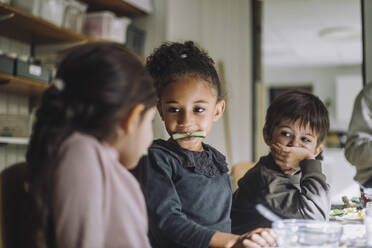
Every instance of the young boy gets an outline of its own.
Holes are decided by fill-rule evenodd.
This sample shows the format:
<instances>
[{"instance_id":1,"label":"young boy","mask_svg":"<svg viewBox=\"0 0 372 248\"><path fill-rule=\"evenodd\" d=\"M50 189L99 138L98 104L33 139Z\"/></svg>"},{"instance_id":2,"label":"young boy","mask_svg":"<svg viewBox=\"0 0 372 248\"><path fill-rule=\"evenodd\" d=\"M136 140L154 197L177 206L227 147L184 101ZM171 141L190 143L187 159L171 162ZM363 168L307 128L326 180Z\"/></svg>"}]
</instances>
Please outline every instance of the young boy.
<instances>
[{"instance_id":1,"label":"young boy","mask_svg":"<svg viewBox=\"0 0 372 248\"><path fill-rule=\"evenodd\" d=\"M271 223L256 211L255 206L260 203L266 206L283 218L291 218L327 220L330 209L330 203L328 195L329 189L325 176L322 172L320 163L322 148L322 142L329 130L329 122L328 111L320 99L309 93L298 91L289 91L276 98L267 110L265 126L263 132L265 142L271 149L270 154L260 158L259 162L238 181L238 188L234 194L231 213L232 225L232 232L238 234L247 232L257 227L270 227Z\"/></svg>"}]
</instances>

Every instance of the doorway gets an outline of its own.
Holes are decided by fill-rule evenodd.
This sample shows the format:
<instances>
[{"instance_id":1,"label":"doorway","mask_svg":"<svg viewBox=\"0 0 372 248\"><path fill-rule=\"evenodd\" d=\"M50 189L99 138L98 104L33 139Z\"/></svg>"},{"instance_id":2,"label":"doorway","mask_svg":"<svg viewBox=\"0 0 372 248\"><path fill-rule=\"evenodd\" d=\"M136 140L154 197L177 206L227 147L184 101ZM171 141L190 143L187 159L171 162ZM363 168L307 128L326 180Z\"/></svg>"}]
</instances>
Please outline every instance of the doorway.
<instances>
[{"instance_id":1,"label":"doorway","mask_svg":"<svg viewBox=\"0 0 372 248\"><path fill-rule=\"evenodd\" d=\"M262 131L266 109L274 96L287 89L307 89L320 98L327 106L330 116L330 137L325 142L326 148L324 152L323 170L332 189L332 203L340 203L342 195L353 196L359 196L359 187L353 179L356 169L345 160L343 153L343 145L351 116L354 99L363 86L362 66L363 62L361 11L361 1L347 0L257 0L255 5L256 11L261 14L255 16L256 29L255 36L257 53L261 55L256 70L258 74L254 80L255 108L254 124L255 142L254 154L256 160L269 152L268 147L263 143Z\"/></svg>"}]
</instances>

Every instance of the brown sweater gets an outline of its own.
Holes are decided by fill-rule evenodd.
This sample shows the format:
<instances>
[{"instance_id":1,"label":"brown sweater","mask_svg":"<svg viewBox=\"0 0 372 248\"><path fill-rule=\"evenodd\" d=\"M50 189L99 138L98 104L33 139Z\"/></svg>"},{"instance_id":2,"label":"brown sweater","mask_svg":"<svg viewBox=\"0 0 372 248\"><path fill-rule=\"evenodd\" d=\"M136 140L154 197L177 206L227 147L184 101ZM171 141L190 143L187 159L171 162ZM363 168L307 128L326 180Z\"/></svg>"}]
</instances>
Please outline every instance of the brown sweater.
<instances>
[{"instance_id":1,"label":"brown sweater","mask_svg":"<svg viewBox=\"0 0 372 248\"><path fill-rule=\"evenodd\" d=\"M123 248L146 248L150 246L147 236L148 227L145 203L140 187L136 180L118 160L118 154L116 150L108 145L99 143L94 137L74 132L62 145L58 155L59 166L56 173L53 204L54 210L54 222L57 247L82 248L114 248L118 247Z\"/></svg>"}]
</instances>

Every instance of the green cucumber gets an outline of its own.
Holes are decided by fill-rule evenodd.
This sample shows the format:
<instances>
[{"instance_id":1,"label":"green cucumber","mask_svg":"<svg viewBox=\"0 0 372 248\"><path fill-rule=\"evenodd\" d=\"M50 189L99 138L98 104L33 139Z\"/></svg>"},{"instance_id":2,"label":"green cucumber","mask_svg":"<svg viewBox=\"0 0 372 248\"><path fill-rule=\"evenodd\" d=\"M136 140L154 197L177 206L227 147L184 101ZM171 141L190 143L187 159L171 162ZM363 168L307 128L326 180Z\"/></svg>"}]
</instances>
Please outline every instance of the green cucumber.
<instances>
[{"instance_id":1,"label":"green cucumber","mask_svg":"<svg viewBox=\"0 0 372 248\"><path fill-rule=\"evenodd\" d=\"M195 137L206 138L206 132L204 131L196 131L198 132L194 132L188 136L192 137Z\"/></svg>"},{"instance_id":2,"label":"green cucumber","mask_svg":"<svg viewBox=\"0 0 372 248\"><path fill-rule=\"evenodd\" d=\"M340 216L344 215L343 211L339 209L334 209L333 211L333 215L336 216Z\"/></svg>"},{"instance_id":3,"label":"green cucumber","mask_svg":"<svg viewBox=\"0 0 372 248\"><path fill-rule=\"evenodd\" d=\"M181 139L188 137L188 134L178 133L176 133L172 135L172 137L174 140Z\"/></svg>"},{"instance_id":4,"label":"green cucumber","mask_svg":"<svg viewBox=\"0 0 372 248\"><path fill-rule=\"evenodd\" d=\"M196 131L198 132L194 132L190 134L182 133L176 133L172 135L172 137L174 140L186 138L192 137L205 138L206 136L206 132L202 131Z\"/></svg>"}]
</instances>

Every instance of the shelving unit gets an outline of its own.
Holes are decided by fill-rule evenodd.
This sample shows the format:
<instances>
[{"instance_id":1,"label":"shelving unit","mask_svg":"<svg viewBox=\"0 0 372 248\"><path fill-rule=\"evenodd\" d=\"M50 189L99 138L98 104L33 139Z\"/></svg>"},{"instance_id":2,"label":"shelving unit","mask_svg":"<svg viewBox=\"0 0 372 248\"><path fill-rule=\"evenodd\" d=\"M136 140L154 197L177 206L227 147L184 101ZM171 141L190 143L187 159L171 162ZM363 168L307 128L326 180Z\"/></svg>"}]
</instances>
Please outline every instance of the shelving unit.
<instances>
[{"instance_id":1,"label":"shelving unit","mask_svg":"<svg viewBox=\"0 0 372 248\"><path fill-rule=\"evenodd\" d=\"M0 22L0 35L10 38L15 39L34 44L64 43L67 42L87 42L90 38L86 36L58 26L50 22L18 9L4 3L0 3L0 15L3 19Z\"/></svg>"},{"instance_id":2,"label":"shelving unit","mask_svg":"<svg viewBox=\"0 0 372 248\"><path fill-rule=\"evenodd\" d=\"M99 41L83 34L77 33L65 28L56 25L50 22L18 9L4 3L0 3L0 35L10 38L30 43L34 45L51 44L59 44L74 43L74 44ZM35 96L39 96L50 86L45 83L0 73L0 91L3 92ZM119 16L125 15L131 17L142 16L147 14L146 12L128 3L121 0L81 0L88 4L90 10L109 10L114 12ZM133 52L137 57L143 60L143 57Z\"/></svg>"},{"instance_id":3,"label":"shelving unit","mask_svg":"<svg viewBox=\"0 0 372 248\"><path fill-rule=\"evenodd\" d=\"M29 139L27 138L22 138L6 137L1 137L0 135L0 144L12 144L23 145L27 145L29 141Z\"/></svg>"},{"instance_id":4,"label":"shelving unit","mask_svg":"<svg viewBox=\"0 0 372 248\"><path fill-rule=\"evenodd\" d=\"M0 73L0 90L3 92L26 95L35 96L40 96L49 86L49 84L42 82L37 81L14 76Z\"/></svg>"},{"instance_id":5,"label":"shelving unit","mask_svg":"<svg viewBox=\"0 0 372 248\"><path fill-rule=\"evenodd\" d=\"M89 5L89 10L95 11L100 10L108 10L113 12L119 16L123 16L134 17L142 16L147 14L147 12L129 3L122 0L81 0Z\"/></svg>"}]
</instances>

